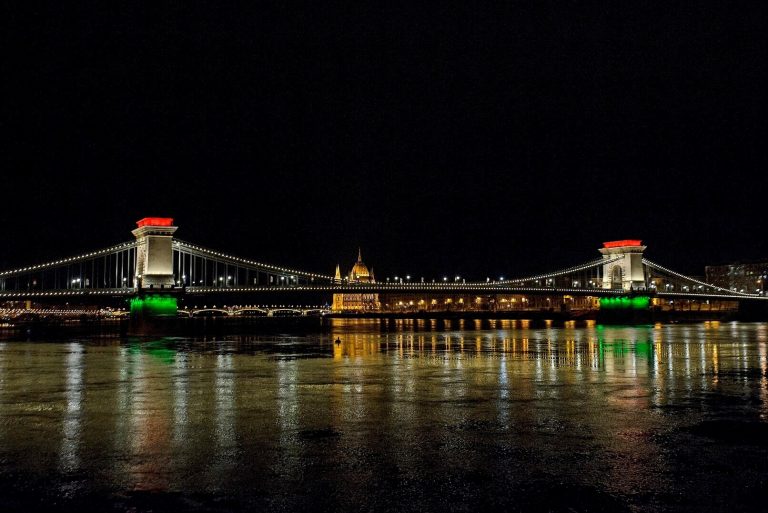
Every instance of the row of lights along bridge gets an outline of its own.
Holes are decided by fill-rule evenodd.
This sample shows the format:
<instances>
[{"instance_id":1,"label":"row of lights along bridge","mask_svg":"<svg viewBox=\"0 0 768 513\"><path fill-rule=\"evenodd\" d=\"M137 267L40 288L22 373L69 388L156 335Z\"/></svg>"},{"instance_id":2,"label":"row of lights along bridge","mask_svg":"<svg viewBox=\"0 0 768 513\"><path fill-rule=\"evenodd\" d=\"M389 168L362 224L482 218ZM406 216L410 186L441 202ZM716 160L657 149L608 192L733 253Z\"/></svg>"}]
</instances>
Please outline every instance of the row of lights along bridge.
<instances>
[{"instance_id":1,"label":"row of lights along bridge","mask_svg":"<svg viewBox=\"0 0 768 513\"><path fill-rule=\"evenodd\" d=\"M407 284L411 279L411 275L406 275L405 278L402 277L394 276L394 283L404 283L404 279ZM497 280L491 280L488 276L486 279L486 283L503 283L506 279L502 276ZM466 279L456 275L453 281L457 283L459 282L466 283ZM589 279L588 285L592 288L596 288L597 284L593 281ZM547 279L545 282L547 286L553 286L553 279ZM450 279L446 276L443 276L442 281L447 283ZM572 286L577 287L581 284L578 281L574 281ZM419 282L424 283L425 281L424 277L421 277ZM540 285L540 280L535 280L536 285ZM390 277L386 278L387 283L390 283ZM436 283L436 279L432 279L431 282ZM347 277L343 279L347 282Z\"/></svg>"},{"instance_id":2,"label":"row of lights along bridge","mask_svg":"<svg viewBox=\"0 0 768 513\"><path fill-rule=\"evenodd\" d=\"M221 276L218 279L218 285L228 287L232 285L233 276L226 276L226 283L225 277ZM74 278L71 283L81 288L84 286L89 287L89 279ZM394 283L410 283L411 279L411 275L406 275L405 278L394 276ZM485 282L492 283L501 283L505 281L504 277L500 277L499 280L491 281L488 277ZM288 277L288 284L297 283L295 275ZM466 280L456 275L453 282L459 282L466 283ZM597 288L597 284L591 280L588 282L589 288ZM674 289L674 285L670 284L663 285L667 291ZM546 286L553 286L553 279L546 279ZM281 284L286 284L286 277L281 275L280 280ZM573 287L579 287L580 281L573 281ZM656 290L656 284L654 280L649 287ZM449 278L445 275L442 279L443 282L448 282ZM690 290L688 286L683 286L682 289L686 292ZM182 278L184 284L186 284L187 277L185 274ZM386 278L387 283L391 283L391 277ZM419 281L424 284L425 280L422 276ZM535 282L538 286L541 280L536 280ZM205 285L201 279L198 284ZM127 278L123 277L123 282L127 282ZM703 289L703 284L697 287ZM435 278L430 281L436 283ZM342 280L349 281L346 277ZM177 281L177 285L183 285ZM215 280L212 284L216 285ZM762 292L759 288L758 293Z\"/></svg>"}]
</instances>

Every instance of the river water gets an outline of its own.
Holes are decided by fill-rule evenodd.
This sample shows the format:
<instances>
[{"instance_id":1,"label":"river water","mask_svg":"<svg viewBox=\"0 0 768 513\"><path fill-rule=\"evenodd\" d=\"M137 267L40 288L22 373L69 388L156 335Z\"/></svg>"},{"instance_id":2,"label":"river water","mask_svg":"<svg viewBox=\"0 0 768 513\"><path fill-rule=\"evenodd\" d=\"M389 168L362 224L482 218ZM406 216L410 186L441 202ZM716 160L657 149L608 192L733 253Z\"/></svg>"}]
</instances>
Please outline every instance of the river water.
<instances>
[{"instance_id":1,"label":"river water","mask_svg":"<svg viewBox=\"0 0 768 513\"><path fill-rule=\"evenodd\" d=\"M530 328L513 321L444 323L413 321L339 320L325 333L146 339L113 337L26 341L0 337L0 511L608 511L763 511L768 503L768 324L714 323L628 327Z\"/></svg>"}]
</instances>

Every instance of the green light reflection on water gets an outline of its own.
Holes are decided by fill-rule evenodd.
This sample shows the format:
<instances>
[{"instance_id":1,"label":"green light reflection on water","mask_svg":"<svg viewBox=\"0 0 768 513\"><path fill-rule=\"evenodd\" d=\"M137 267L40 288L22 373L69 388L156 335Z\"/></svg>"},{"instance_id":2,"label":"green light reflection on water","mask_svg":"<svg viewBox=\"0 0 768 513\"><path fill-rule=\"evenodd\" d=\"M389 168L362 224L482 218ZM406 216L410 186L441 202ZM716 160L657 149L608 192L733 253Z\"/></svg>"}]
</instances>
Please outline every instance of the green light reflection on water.
<instances>
[{"instance_id":1,"label":"green light reflection on water","mask_svg":"<svg viewBox=\"0 0 768 513\"><path fill-rule=\"evenodd\" d=\"M173 342L171 339L165 338L145 342L135 341L130 342L128 349L130 353L135 355L146 354L166 365L170 365L174 363L177 352L178 351L169 347Z\"/></svg>"}]
</instances>

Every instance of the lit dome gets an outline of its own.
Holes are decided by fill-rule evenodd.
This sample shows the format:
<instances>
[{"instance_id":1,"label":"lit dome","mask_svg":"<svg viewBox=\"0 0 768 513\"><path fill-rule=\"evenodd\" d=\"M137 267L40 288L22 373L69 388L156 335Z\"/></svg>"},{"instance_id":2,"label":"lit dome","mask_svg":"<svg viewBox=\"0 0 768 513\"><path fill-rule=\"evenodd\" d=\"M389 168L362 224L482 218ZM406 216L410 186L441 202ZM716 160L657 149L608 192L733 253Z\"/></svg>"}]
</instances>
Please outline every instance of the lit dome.
<instances>
[{"instance_id":1,"label":"lit dome","mask_svg":"<svg viewBox=\"0 0 768 513\"><path fill-rule=\"evenodd\" d=\"M365 282L373 280L373 277L367 266L362 262L361 253L359 249L357 262L353 266L352 270L350 272L350 281L361 281Z\"/></svg>"},{"instance_id":2,"label":"lit dome","mask_svg":"<svg viewBox=\"0 0 768 513\"><path fill-rule=\"evenodd\" d=\"M357 261L353 267L351 272L356 278L365 277L370 277L369 271L366 265L363 262Z\"/></svg>"}]
</instances>

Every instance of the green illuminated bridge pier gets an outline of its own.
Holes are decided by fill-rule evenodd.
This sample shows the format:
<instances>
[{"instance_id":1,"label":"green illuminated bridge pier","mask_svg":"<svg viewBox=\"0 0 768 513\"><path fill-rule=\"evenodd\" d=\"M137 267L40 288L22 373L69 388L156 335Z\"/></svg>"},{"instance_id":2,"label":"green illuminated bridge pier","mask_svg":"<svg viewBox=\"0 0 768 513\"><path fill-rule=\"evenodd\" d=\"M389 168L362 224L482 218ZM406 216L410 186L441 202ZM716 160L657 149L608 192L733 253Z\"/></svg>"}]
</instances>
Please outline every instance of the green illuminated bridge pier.
<instances>
[{"instance_id":1,"label":"green illuminated bridge pier","mask_svg":"<svg viewBox=\"0 0 768 513\"><path fill-rule=\"evenodd\" d=\"M361 299L362 311L379 311L504 310L549 309L556 311L588 307L605 311L641 311L684 303L705 310L715 304L731 304L743 309L767 310L768 298L763 290L730 290L689 277L646 259L640 239L603 242L599 257L571 267L530 276L484 281L446 280L412 282L408 280L385 281L363 280L282 267L204 247L178 239L173 219L148 217L138 221L131 241L45 263L34 263L20 268L0 271L0 302L21 301L46 303L79 302L93 304L121 301L129 307L135 324L177 317L182 300L187 305L203 305L214 300L269 303L273 297L295 297L298 304L307 295L334 297L334 307L351 303L345 299Z\"/></svg>"}]
</instances>

